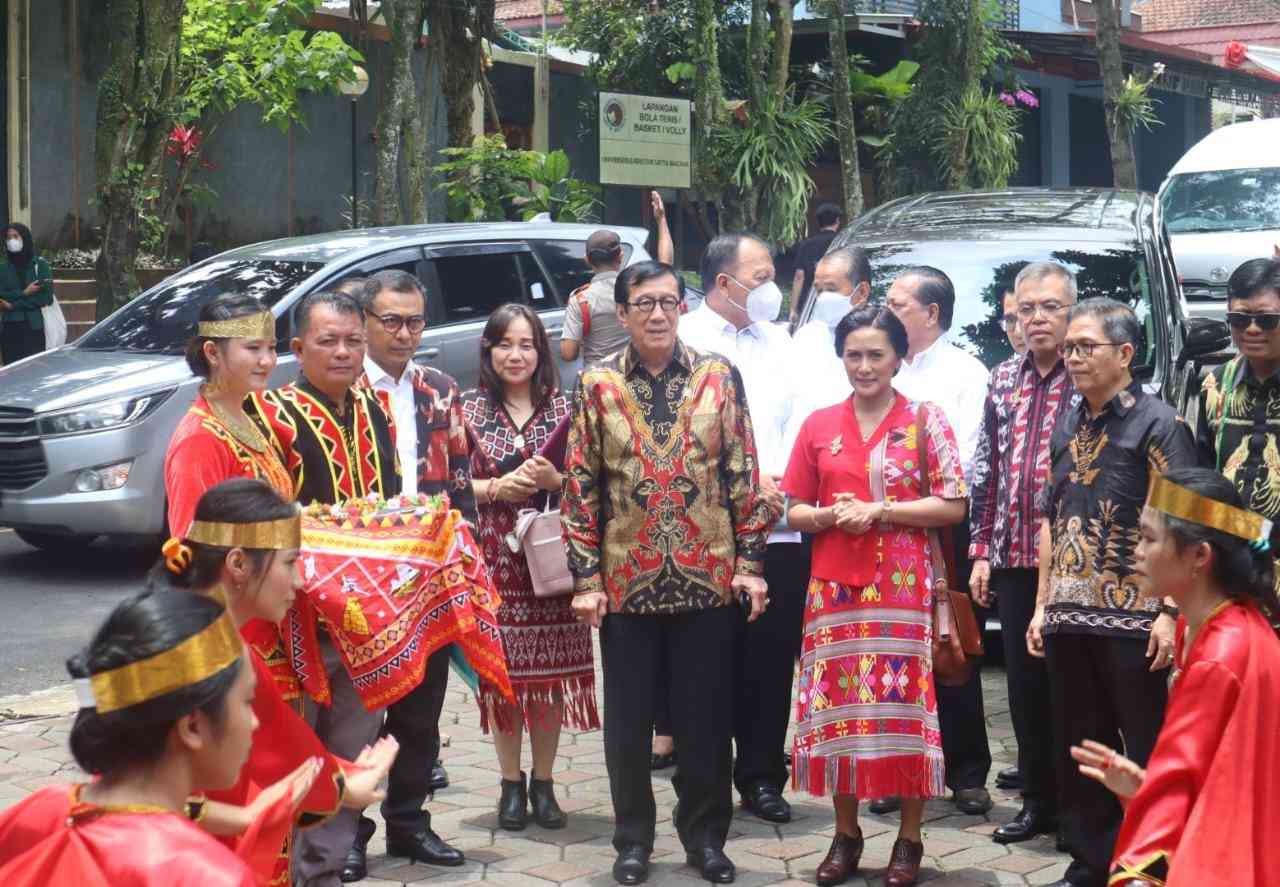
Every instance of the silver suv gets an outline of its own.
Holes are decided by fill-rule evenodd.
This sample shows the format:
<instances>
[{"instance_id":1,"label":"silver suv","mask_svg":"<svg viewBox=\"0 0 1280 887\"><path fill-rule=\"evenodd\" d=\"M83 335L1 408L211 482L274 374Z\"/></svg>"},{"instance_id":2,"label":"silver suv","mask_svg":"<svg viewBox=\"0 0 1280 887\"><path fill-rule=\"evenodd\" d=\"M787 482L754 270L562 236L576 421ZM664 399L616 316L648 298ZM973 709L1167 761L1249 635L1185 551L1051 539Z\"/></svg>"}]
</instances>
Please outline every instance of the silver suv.
<instances>
[{"instance_id":1,"label":"silver suv","mask_svg":"<svg viewBox=\"0 0 1280 887\"><path fill-rule=\"evenodd\" d=\"M502 302L521 302L537 309L554 342L563 326L563 306L569 293L590 277L583 260L586 239L597 226L538 223L499 223L413 226L343 232L271 241L226 252L179 272L134 299L73 344L0 369L0 526L12 527L27 543L43 548L66 548L106 534L158 535L166 531L163 462L171 434L195 396L200 380L192 376L182 354L204 303L225 292L252 294L268 304L276 315L279 363L270 384L281 385L297 377L296 362L289 350L292 308L305 294L329 287L346 278L394 268L415 274L426 285L428 322L416 359L452 374L464 389L477 384L480 333L490 312ZM644 228L617 227L627 265L647 259ZM562 364L562 377L568 385L575 368Z\"/></svg>"}]
</instances>

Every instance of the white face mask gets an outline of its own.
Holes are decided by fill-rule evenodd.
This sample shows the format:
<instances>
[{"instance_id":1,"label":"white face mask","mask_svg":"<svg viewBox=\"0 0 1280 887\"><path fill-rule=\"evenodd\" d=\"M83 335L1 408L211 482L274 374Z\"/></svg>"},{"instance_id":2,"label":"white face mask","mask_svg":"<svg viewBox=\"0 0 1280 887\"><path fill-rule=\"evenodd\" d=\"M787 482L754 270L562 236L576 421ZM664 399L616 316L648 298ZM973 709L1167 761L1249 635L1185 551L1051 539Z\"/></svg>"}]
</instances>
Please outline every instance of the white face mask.
<instances>
[{"instance_id":1,"label":"white face mask","mask_svg":"<svg viewBox=\"0 0 1280 887\"><path fill-rule=\"evenodd\" d=\"M771 322L777 319L783 300L783 295L780 289L774 281L768 281L748 290L745 306L729 299L732 304L746 312L751 322ZM746 287L730 275L725 275L746 290Z\"/></svg>"},{"instance_id":2,"label":"white face mask","mask_svg":"<svg viewBox=\"0 0 1280 887\"><path fill-rule=\"evenodd\" d=\"M23 240L20 238L10 238L6 240L6 245L8 252L17 254L23 250Z\"/></svg>"},{"instance_id":3,"label":"white face mask","mask_svg":"<svg viewBox=\"0 0 1280 887\"><path fill-rule=\"evenodd\" d=\"M824 291L817 294L812 315L813 319L820 321L833 330L838 324L852 309L851 298L841 293L833 291Z\"/></svg>"}]
</instances>

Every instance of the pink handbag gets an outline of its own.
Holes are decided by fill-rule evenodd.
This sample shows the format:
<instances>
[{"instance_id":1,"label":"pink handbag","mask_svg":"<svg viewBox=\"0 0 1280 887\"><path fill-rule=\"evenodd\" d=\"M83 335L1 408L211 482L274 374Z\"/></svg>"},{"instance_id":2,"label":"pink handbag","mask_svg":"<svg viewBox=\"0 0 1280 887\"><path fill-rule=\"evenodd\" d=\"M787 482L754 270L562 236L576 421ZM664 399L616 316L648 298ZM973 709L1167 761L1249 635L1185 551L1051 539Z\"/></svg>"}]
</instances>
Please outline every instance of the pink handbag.
<instances>
[{"instance_id":1,"label":"pink handbag","mask_svg":"<svg viewBox=\"0 0 1280 887\"><path fill-rule=\"evenodd\" d=\"M572 594L574 586L568 564L566 548L563 540L561 518L558 508L553 510L548 496L547 510L522 509L517 513L514 531L507 538L508 547L515 553L523 552L532 581L534 595L538 598L550 598Z\"/></svg>"}]
</instances>

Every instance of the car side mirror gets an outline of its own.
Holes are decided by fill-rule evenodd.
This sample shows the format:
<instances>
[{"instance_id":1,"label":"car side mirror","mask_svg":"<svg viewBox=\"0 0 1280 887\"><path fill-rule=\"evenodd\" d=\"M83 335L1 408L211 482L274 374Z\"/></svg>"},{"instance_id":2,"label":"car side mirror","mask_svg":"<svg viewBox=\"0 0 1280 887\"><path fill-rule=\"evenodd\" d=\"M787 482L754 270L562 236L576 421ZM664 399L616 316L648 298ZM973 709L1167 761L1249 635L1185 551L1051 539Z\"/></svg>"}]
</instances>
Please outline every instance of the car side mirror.
<instances>
[{"instance_id":1,"label":"car side mirror","mask_svg":"<svg viewBox=\"0 0 1280 887\"><path fill-rule=\"evenodd\" d=\"M1176 365L1180 369L1193 359L1204 357L1225 350L1231 343L1230 327L1224 322L1213 318L1195 317L1187 321L1185 341L1182 349L1177 358Z\"/></svg>"}]
</instances>

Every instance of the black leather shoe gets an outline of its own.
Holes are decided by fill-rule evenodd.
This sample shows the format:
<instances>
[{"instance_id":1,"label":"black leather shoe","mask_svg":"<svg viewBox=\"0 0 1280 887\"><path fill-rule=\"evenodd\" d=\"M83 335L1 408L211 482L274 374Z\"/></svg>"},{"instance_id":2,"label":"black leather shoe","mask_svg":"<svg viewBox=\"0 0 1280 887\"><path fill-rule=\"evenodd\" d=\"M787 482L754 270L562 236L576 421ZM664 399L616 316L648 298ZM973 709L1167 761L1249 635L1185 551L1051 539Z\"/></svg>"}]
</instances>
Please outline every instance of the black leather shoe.
<instances>
[{"instance_id":1,"label":"black leather shoe","mask_svg":"<svg viewBox=\"0 0 1280 887\"><path fill-rule=\"evenodd\" d=\"M528 816L528 788L526 775L521 771L519 780L501 780L501 796L498 803L498 822L501 829L519 831L526 827Z\"/></svg>"},{"instance_id":2,"label":"black leather shoe","mask_svg":"<svg viewBox=\"0 0 1280 887\"><path fill-rule=\"evenodd\" d=\"M1013 820L995 829L991 837L995 843L1002 844L1016 843L1032 839L1037 835L1055 832L1057 828L1057 820L1053 817L1042 813L1033 806L1025 805Z\"/></svg>"},{"instance_id":3,"label":"black leather shoe","mask_svg":"<svg viewBox=\"0 0 1280 887\"><path fill-rule=\"evenodd\" d=\"M953 799L959 811L968 815L983 815L992 809L993 802L986 788L969 788L955 791Z\"/></svg>"},{"instance_id":4,"label":"black leather shoe","mask_svg":"<svg viewBox=\"0 0 1280 887\"><path fill-rule=\"evenodd\" d=\"M449 845L430 829L426 828L411 835L401 835L387 834L387 856L408 857L411 862L421 862L431 865L452 867L461 865L466 861L463 852Z\"/></svg>"},{"instance_id":5,"label":"black leather shoe","mask_svg":"<svg viewBox=\"0 0 1280 887\"><path fill-rule=\"evenodd\" d=\"M640 884L647 880L649 872L649 861L650 851L638 846L631 846L619 852L612 869L613 877L618 884L625 885L633 885Z\"/></svg>"},{"instance_id":6,"label":"black leather shoe","mask_svg":"<svg viewBox=\"0 0 1280 887\"><path fill-rule=\"evenodd\" d=\"M1005 790L1021 790L1023 787L1023 782L1021 774L1017 767L1011 767L998 772L996 776L996 787Z\"/></svg>"},{"instance_id":7,"label":"black leather shoe","mask_svg":"<svg viewBox=\"0 0 1280 887\"><path fill-rule=\"evenodd\" d=\"M344 883L350 883L360 881L367 877L367 845L376 830L376 824L372 819L362 816L358 820L356 835L352 847L347 854L339 874L340 880Z\"/></svg>"},{"instance_id":8,"label":"black leather shoe","mask_svg":"<svg viewBox=\"0 0 1280 887\"><path fill-rule=\"evenodd\" d=\"M687 852L686 863L700 872L703 879L713 883L732 883L736 877L736 870L733 864L720 848L703 848L696 851Z\"/></svg>"},{"instance_id":9,"label":"black leather shoe","mask_svg":"<svg viewBox=\"0 0 1280 887\"><path fill-rule=\"evenodd\" d=\"M776 788L770 785L762 783L751 788L742 798L742 805L759 818L766 821L776 823L789 823L792 817L792 813L790 805Z\"/></svg>"},{"instance_id":10,"label":"black leather shoe","mask_svg":"<svg viewBox=\"0 0 1280 887\"><path fill-rule=\"evenodd\" d=\"M540 826L547 829L559 829L565 827L567 820L566 815L558 805L554 792L554 785L552 780L539 780L530 778L528 789L529 803L534 821Z\"/></svg>"},{"instance_id":11,"label":"black leather shoe","mask_svg":"<svg viewBox=\"0 0 1280 887\"><path fill-rule=\"evenodd\" d=\"M442 761L437 759L431 773L429 786L432 792L447 788L449 785L449 778L446 770L442 765Z\"/></svg>"},{"instance_id":12,"label":"black leather shoe","mask_svg":"<svg viewBox=\"0 0 1280 887\"><path fill-rule=\"evenodd\" d=\"M871 801L869 805L869 811L873 814L882 815L898 811L900 808L900 802L898 798L878 798Z\"/></svg>"},{"instance_id":13,"label":"black leather shoe","mask_svg":"<svg viewBox=\"0 0 1280 887\"><path fill-rule=\"evenodd\" d=\"M669 768L676 765L676 752L674 751L664 754L651 753L651 771L657 771Z\"/></svg>"}]
</instances>

